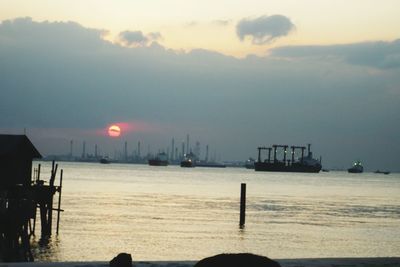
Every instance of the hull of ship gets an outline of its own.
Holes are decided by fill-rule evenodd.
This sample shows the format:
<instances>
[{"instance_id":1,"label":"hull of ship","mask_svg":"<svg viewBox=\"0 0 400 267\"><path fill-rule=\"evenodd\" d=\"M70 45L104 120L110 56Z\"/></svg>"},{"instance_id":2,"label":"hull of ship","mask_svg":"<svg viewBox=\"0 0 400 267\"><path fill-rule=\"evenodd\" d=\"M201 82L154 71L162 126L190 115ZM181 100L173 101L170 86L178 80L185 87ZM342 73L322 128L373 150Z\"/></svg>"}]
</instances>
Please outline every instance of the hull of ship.
<instances>
[{"instance_id":1,"label":"hull of ship","mask_svg":"<svg viewBox=\"0 0 400 267\"><path fill-rule=\"evenodd\" d=\"M151 166L168 166L168 161L158 160L149 160L148 163Z\"/></svg>"},{"instance_id":2,"label":"hull of ship","mask_svg":"<svg viewBox=\"0 0 400 267\"><path fill-rule=\"evenodd\" d=\"M315 173L319 173L321 169L321 166L311 166L299 164L287 165L276 163L256 162L255 161L254 166L255 171L277 172L294 172Z\"/></svg>"}]
</instances>

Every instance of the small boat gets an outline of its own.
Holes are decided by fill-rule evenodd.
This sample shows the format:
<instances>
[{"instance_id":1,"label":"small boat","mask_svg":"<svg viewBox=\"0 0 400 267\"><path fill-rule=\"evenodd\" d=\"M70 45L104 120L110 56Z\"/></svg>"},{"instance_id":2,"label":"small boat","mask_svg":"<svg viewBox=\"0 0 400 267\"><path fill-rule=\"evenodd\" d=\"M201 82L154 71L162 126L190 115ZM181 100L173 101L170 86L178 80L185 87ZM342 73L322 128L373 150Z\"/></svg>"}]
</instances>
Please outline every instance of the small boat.
<instances>
[{"instance_id":1,"label":"small boat","mask_svg":"<svg viewBox=\"0 0 400 267\"><path fill-rule=\"evenodd\" d=\"M162 152L160 153L158 153L156 157L148 160L148 164L151 166L168 166L169 162L168 163L168 158L166 154L167 153Z\"/></svg>"},{"instance_id":2,"label":"small boat","mask_svg":"<svg viewBox=\"0 0 400 267\"><path fill-rule=\"evenodd\" d=\"M360 161L355 161L357 162L354 162L353 166L350 168L348 170L349 173L363 173L363 167Z\"/></svg>"},{"instance_id":3,"label":"small boat","mask_svg":"<svg viewBox=\"0 0 400 267\"><path fill-rule=\"evenodd\" d=\"M106 158L102 158L98 161L102 164L108 164L112 162L108 159Z\"/></svg>"},{"instance_id":4,"label":"small boat","mask_svg":"<svg viewBox=\"0 0 400 267\"><path fill-rule=\"evenodd\" d=\"M388 171L382 171L378 170L373 173L381 174L385 174L386 175L391 173Z\"/></svg>"},{"instance_id":5,"label":"small boat","mask_svg":"<svg viewBox=\"0 0 400 267\"><path fill-rule=\"evenodd\" d=\"M330 172L330 170L328 169L322 169L322 172Z\"/></svg>"},{"instance_id":6,"label":"small boat","mask_svg":"<svg viewBox=\"0 0 400 267\"><path fill-rule=\"evenodd\" d=\"M194 167L196 166L194 158L194 155L191 153L187 154L186 153L184 159L180 162L180 166L183 167L189 168Z\"/></svg>"},{"instance_id":7,"label":"small boat","mask_svg":"<svg viewBox=\"0 0 400 267\"><path fill-rule=\"evenodd\" d=\"M190 167L195 167L195 163L190 159L184 159L186 160L182 160L180 163L180 166L183 167L192 168Z\"/></svg>"}]
</instances>

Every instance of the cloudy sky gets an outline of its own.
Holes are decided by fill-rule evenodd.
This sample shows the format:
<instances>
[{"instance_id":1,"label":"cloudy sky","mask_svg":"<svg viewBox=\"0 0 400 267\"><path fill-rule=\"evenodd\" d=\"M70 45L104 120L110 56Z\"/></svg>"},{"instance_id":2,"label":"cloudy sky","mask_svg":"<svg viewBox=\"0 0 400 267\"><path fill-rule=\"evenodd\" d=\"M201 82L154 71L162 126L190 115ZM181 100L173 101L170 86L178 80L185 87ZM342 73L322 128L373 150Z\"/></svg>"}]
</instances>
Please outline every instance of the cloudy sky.
<instances>
[{"instance_id":1,"label":"cloudy sky","mask_svg":"<svg viewBox=\"0 0 400 267\"><path fill-rule=\"evenodd\" d=\"M353 160L361 159L368 170L383 169L400 171L400 47L399 16L400 2L396 0L274 1L175 1L104 1L100 0L72 1L44 1L0 1L0 133L23 133L24 129L43 154L69 153L69 140L73 139L78 151L82 142L86 140L88 153L96 143L107 153L121 149L124 141L128 141L131 149L139 140L153 151L166 148L174 136L176 144L182 142L189 133L192 142L198 141L204 146L209 143L212 152L224 160L243 160L256 155L256 146L278 143L298 145L312 143L315 156L322 156L326 168L347 168ZM124 131L119 140L105 137L105 130L111 123L120 123Z\"/></svg>"}]
</instances>

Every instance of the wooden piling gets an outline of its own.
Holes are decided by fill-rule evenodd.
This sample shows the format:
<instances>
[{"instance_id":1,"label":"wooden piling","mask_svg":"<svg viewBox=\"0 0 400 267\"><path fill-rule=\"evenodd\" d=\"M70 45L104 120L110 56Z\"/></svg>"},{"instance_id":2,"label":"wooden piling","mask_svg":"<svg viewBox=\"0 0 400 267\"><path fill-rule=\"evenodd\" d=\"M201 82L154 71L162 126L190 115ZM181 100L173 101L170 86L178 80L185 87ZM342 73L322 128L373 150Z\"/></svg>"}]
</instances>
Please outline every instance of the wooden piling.
<instances>
[{"instance_id":1,"label":"wooden piling","mask_svg":"<svg viewBox=\"0 0 400 267\"><path fill-rule=\"evenodd\" d=\"M37 205L35 202L35 210L33 216L33 225L31 233L31 235L35 236L36 221L37 213Z\"/></svg>"},{"instance_id":2,"label":"wooden piling","mask_svg":"<svg viewBox=\"0 0 400 267\"><path fill-rule=\"evenodd\" d=\"M47 228L48 226L47 233L48 231L48 236L51 236L52 228L52 222L53 204L53 197L52 194L48 201L48 223ZM57 171L58 166L53 160L52 165L52 170L51 177L49 183L50 189L53 189Z\"/></svg>"},{"instance_id":3,"label":"wooden piling","mask_svg":"<svg viewBox=\"0 0 400 267\"><path fill-rule=\"evenodd\" d=\"M38 164L37 174L36 181L37 183L39 181L40 177L41 168L41 164Z\"/></svg>"},{"instance_id":4,"label":"wooden piling","mask_svg":"<svg viewBox=\"0 0 400 267\"><path fill-rule=\"evenodd\" d=\"M58 236L59 230L60 213L61 211L61 201L62 185L63 175L63 171L61 168L60 175L60 184L58 189L59 197L58 202L57 219L56 233Z\"/></svg>"},{"instance_id":5,"label":"wooden piling","mask_svg":"<svg viewBox=\"0 0 400 267\"><path fill-rule=\"evenodd\" d=\"M246 201L246 185L247 184L243 183L241 185L241 189L240 206L240 219L239 226L240 228L244 228L245 224L245 219Z\"/></svg>"}]
</instances>

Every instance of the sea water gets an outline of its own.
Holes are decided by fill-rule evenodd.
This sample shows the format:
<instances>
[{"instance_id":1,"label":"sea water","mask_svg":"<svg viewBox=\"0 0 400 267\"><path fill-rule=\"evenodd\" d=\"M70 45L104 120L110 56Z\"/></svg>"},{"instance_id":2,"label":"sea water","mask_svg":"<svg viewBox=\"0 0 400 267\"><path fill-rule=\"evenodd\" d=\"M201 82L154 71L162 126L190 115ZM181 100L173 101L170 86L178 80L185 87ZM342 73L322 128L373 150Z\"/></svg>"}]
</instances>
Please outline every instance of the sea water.
<instances>
[{"instance_id":1,"label":"sea water","mask_svg":"<svg viewBox=\"0 0 400 267\"><path fill-rule=\"evenodd\" d=\"M387 175L371 173L355 174L334 171L315 174L257 172L243 168L182 168L178 166L157 167L153 166L127 164L72 163L60 162L58 167L64 170L61 208L65 210L61 215L59 236L55 234L55 219L53 225L53 236L49 239L40 239L40 229L37 221L36 237L31 242L36 261L107 261L120 252L130 252L135 260L195 260L222 252L251 252L274 258L357 257L400 256L400 174L395 173ZM247 183L246 222L244 229L239 229L240 183ZM50 177L51 164L42 162L42 179Z\"/></svg>"}]
</instances>

